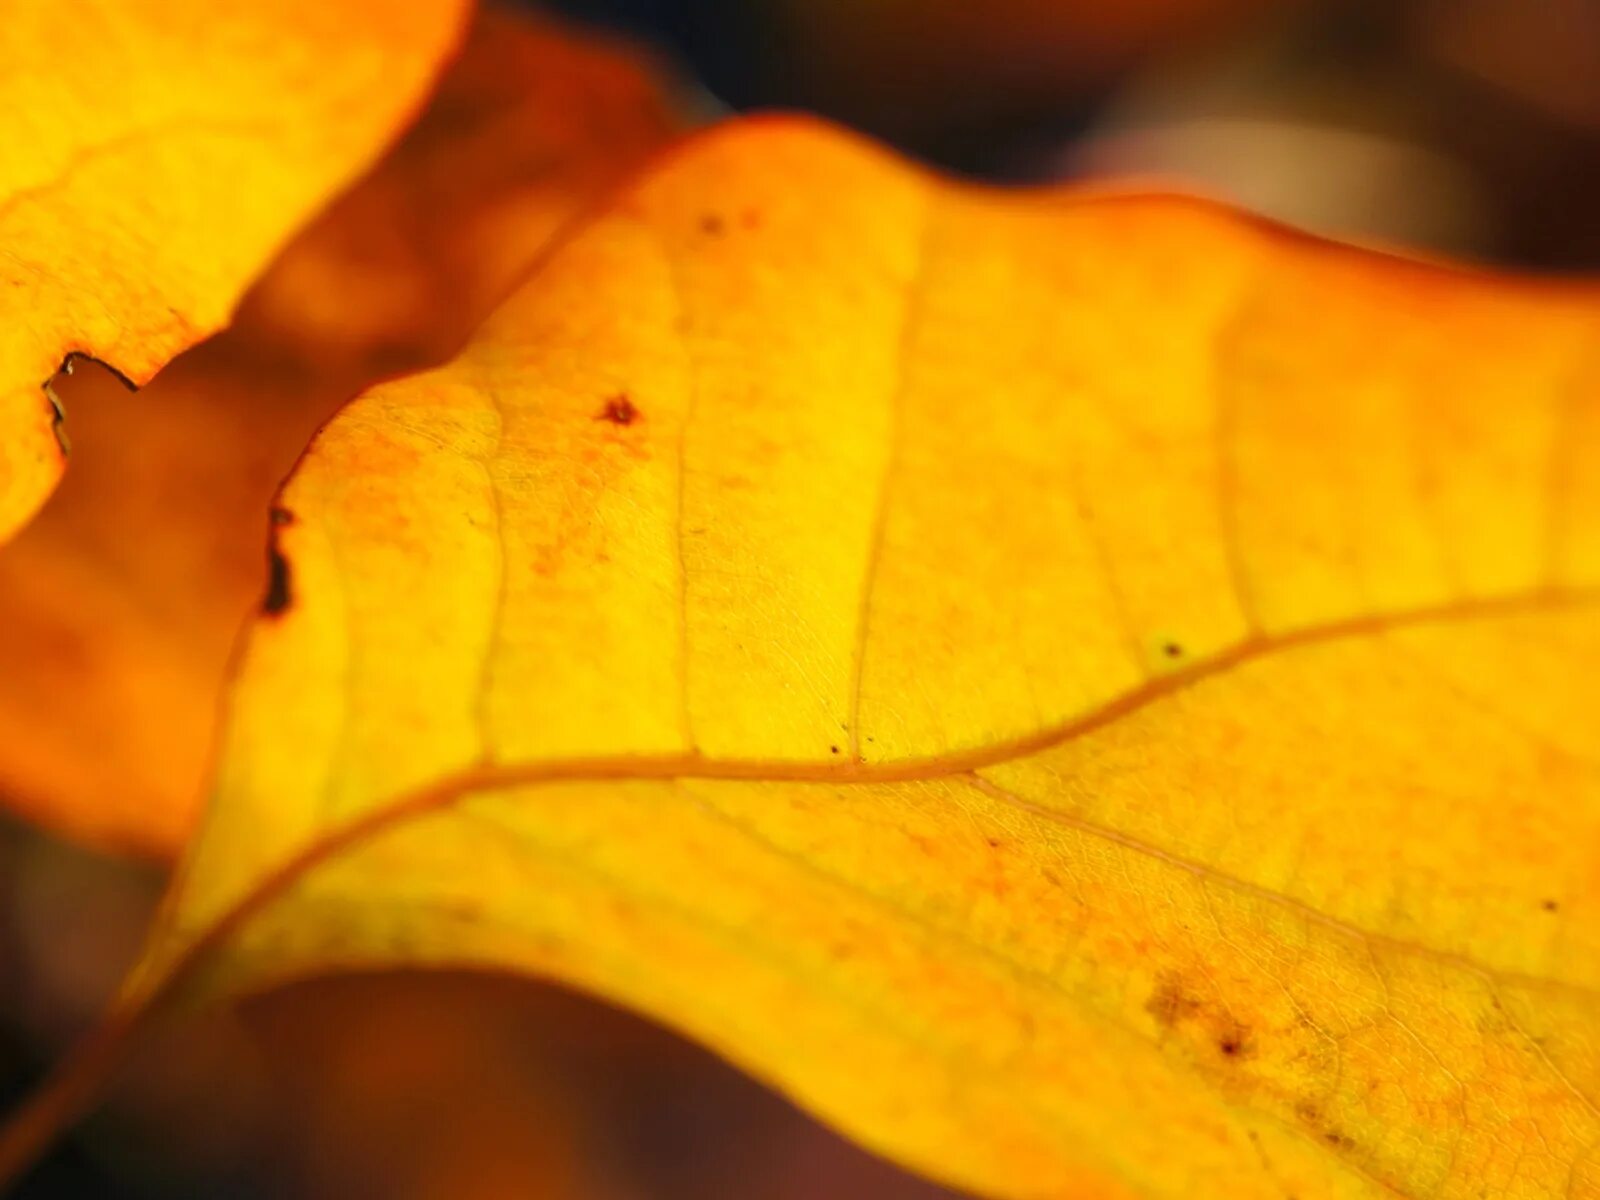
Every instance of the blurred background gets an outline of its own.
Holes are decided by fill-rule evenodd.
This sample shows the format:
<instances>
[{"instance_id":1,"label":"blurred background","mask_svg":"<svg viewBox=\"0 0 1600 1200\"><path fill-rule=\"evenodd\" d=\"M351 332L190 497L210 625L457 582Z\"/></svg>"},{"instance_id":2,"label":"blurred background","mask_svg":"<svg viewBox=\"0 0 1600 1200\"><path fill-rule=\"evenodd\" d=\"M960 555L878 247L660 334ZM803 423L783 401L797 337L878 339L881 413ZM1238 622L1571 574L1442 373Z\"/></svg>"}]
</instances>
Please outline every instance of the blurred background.
<instances>
[{"instance_id":1,"label":"blurred background","mask_svg":"<svg viewBox=\"0 0 1600 1200\"><path fill-rule=\"evenodd\" d=\"M682 109L701 121L748 108L801 108L844 122L948 171L1001 182L1116 179L1203 192L1326 234L1553 273L1600 268L1600 0L867 0L560 0L562 17L623 34L675 76ZM260 998L175 1033L146 1052L110 1103L22 1186L21 1197L501 1198L926 1200L950 1194L901 1173L837 1138L752 1081L664 1031L601 1005L528 982L463 974L333 979ZM158 868L81 852L0 818L0 1102L14 1102L95 1015L135 952L162 880Z\"/></svg>"},{"instance_id":2,"label":"blurred background","mask_svg":"<svg viewBox=\"0 0 1600 1200\"><path fill-rule=\"evenodd\" d=\"M1129 176L1206 192L1320 231L1553 270L1592 268L1600 259L1600 4L1593 0L946 0L560 0L563 12L629 30L665 50L727 108L797 107L833 117L945 168L982 178L1021 181Z\"/></svg>"}]
</instances>

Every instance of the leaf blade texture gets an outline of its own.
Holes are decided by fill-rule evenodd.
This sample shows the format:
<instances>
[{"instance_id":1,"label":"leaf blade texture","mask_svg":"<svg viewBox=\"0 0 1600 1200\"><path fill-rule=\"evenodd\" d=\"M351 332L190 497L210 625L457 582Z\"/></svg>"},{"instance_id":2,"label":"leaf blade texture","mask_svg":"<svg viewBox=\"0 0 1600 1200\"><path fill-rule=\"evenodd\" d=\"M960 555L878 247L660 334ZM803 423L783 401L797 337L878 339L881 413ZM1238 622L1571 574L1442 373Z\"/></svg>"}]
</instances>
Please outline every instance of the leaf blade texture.
<instances>
[{"instance_id":1,"label":"leaf blade texture","mask_svg":"<svg viewBox=\"0 0 1600 1200\"><path fill-rule=\"evenodd\" d=\"M800 122L757 119L690 141L564 247L447 368L369 391L325 429L281 498L282 602L256 623L235 689L215 800L129 1004L176 976L195 997L341 968L465 963L551 975L624 1002L692 1034L882 1153L991 1196L1595 1196L1600 991L1600 787L1593 666L1600 660L1600 417L1593 291L1475 275L1321 243L1188 200L983 192L932 179L840 134Z\"/></svg>"}]
</instances>

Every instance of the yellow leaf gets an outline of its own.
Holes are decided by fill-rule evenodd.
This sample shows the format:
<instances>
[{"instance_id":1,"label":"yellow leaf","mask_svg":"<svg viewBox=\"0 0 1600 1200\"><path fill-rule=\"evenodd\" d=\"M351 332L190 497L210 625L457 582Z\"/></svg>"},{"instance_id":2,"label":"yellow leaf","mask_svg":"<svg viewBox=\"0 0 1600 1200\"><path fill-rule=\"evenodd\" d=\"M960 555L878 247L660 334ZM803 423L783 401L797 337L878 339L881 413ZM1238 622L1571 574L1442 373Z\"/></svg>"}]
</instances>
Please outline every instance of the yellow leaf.
<instances>
[{"instance_id":1,"label":"yellow leaf","mask_svg":"<svg viewBox=\"0 0 1600 1200\"><path fill-rule=\"evenodd\" d=\"M143 382L170 356L221 326L249 278L311 212L378 150L416 104L457 34L466 0L425 0L405 3L231 0L199 10L183 0L103 0L69 6L47 0L8 0L0 33L0 108L7 125L0 147L0 541L9 536L37 509L60 475L63 455L53 431L54 411L41 388L71 352L102 358L134 382Z\"/></svg>"},{"instance_id":2,"label":"yellow leaf","mask_svg":"<svg viewBox=\"0 0 1600 1200\"><path fill-rule=\"evenodd\" d=\"M491 9L479 15L422 117L378 167L301 232L248 293L228 330L163 371L134 401L109 376L84 370L59 388L72 417L74 468L35 519L0 555L0 805L97 847L171 860L181 852L204 796L217 706L237 632L262 598L266 512L279 485L317 428L350 396L402 366L435 365L453 353L572 215L616 183L676 127L663 87L626 49L587 39L548 19Z\"/></svg>"},{"instance_id":3,"label":"yellow leaf","mask_svg":"<svg viewBox=\"0 0 1600 1200\"><path fill-rule=\"evenodd\" d=\"M255 625L236 686L214 803L124 1011L357 966L476 964L551 975L622 1001L690 1033L886 1155L996 1197L1593 1197L1600 1193L1600 389L1596 292L1473 275L1317 242L1182 199L993 193L932 180L843 136L802 123L756 121L694 141L564 247L448 368L378 388L344 410L309 451L282 499L275 611Z\"/></svg>"}]
</instances>

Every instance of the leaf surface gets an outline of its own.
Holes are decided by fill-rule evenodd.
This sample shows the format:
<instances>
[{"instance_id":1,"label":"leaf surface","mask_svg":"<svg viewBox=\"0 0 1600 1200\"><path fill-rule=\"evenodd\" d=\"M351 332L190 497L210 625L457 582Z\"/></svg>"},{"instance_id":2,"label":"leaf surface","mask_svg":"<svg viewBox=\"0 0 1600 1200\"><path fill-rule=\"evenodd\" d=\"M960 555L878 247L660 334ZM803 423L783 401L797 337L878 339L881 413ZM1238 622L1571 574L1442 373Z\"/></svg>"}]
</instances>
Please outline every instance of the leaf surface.
<instances>
[{"instance_id":1,"label":"leaf surface","mask_svg":"<svg viewBox=\"0 0 1600 1200\"><path fill-rule=\"evenodd\" d=\"M878 1150L957 1185L995 1196L1591 1197L1600 1194L1600 697L1600 389L1595 292L1462 273L1313 241L1190 200L977 191L928 178L836 132L769 119L697 138L564 247L447 368L370 391L324 430L285 491L276 544L281 604L256 623L236 686L214 803L129 1004L165 986L195 997L351 966L477 964L552 975L626 1002L704 1041Z\"/></svg>"},{"instance_id":2,"label":"leaf surface","mask_svg":"<svg viewBox=\"0 0 1600 1200\"><path fill-rule=\"evenodd\" d=\"M0 109L7 123L0 145L0 541L9 536L37 509L60 475L64 456L53 429L55 413L41 386L72 352L98 357L141 384L169 357L221 326L249 280L295 228L381 148L414 109L457 35L467 8L463 0L420 0L399 4L229 0L200 12L181 0L101 0L69 7L44 0L8 0L0 35Z\"/></svg>"},{"instance_id":3,"label":"leaf surface","mask_svg":"<svg viewBox=\"0 0 1600 1200\"><path fill-rule=\"evenodd\" d=\"M434 366L451 356L563 226L679 127L662 81L632 52L529 15L493 9L479 14L421 118L379 166L300 233L248 293L227 330L171 365L133 399L107 374L81 370L57 389L72 415L74 468L35 519L0 555L0 804L96 847L170 860L179 855L204 797L218 702L237 634L268 588L264 542L271 499L318 426L348 397L401 367Z\"/></svg>"}]
</instances>

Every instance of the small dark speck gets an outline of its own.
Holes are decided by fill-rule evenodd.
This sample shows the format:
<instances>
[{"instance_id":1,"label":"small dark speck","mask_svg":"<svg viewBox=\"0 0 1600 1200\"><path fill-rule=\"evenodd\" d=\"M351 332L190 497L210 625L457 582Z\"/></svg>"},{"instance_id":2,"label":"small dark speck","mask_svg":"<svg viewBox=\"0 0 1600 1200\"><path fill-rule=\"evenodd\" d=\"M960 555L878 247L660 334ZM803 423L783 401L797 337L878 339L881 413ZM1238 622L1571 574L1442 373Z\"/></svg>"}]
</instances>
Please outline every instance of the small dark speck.
<instances>
[{"instance_id":1,"label":"small dark speck","mask_svg":"<svg viewBox=\"0 0 1600 1200\"><path fill-rule=\"evenodd\" d=\"M290 570L288 562L275 545L269 548L269 573L268 586L261 607L263 614L271 616L280 615L291 606Z\"/></svg>"},{"instance_id":2,"label":"small dark speck","mask_svg":"<svg viewBox=\"0 0 1600 1200\"><path fill-rule=\"evenodd\" d=\"M292 524L294 520L294 514L286 508L275 506L270 510L270 521L273 526L282 527Z\"/></svg>"},{"instance_id":3,"label":"small dark speck","mask_svg":"<svg viewBox=\"0 0 1600 1200\"><path fill-rule=\"evenodd\" d=\"M600 413L594 419L608 421L619 426L629 426L639 419L642 415L626 393L620 393L607 399Z\"/></svg>"},{"instance_id":4,"label":"small dark speck","mask_svg":"<svg viewBox=\"0 0 1600 1200\"><path fill-rule=\"evenodd\" d=\"M1182 656L1183 652L1182 646L1176 642L1166 642L1163 647L1163 651L1166 656L1174 659Z\"/></svg>"},{"instance_id":5,"label":"small dark speck","mask_svg":"<svg viewBox=\"0 0 1600 1200\"><path fill-rule=\"evenodd\" d=\"M988 845L992 848L999 848L1002 844L1001 839L994 837L987 837L986 840Z\"/></svg>"},{"instance_id":6,"label":"small dark speck","mask_svg":"<svg viewBox=\"0 0 1600 1200\"><path fill-rule=\"evenodd\" d=\"M840 749L838 745L830 745L830 752L836 755L840 753Z\"/></svg>"},{"instance_id":7,"label":"small dark speck","mask_svg":"<svg viewBox=\"0 0 1600 1200\"><path fill-rule=\"evenodd\" d=\"M1242 1048L1241 1042L1235 1038L1229 1037L1225 1037L1219 1043L1219 1050L1225 1055L1230 1057L1237 1056L1240 1052Z\"/></svg>"},{"instance_id":8,"label":"small dark speck","mask_svg":"<svg viewBox=\"0 0 1600 1200\"><path fill-rule=\"evenodd\" d=\"M712 213L702 216L700 224L702 231L709 235L717 236L723 234L726 228L725 222L720 215Z\"/></svg>"},{"instance_id":9,"label":"small dark speck","mask_svg":"<svg viewBox=\"0 0 1600 1200\"><path fill-rule=\"evenodd\" d=\"M1541 908L1547 912L1556 912L1559 908L1559 903L1553 899L1547 899L1542 902Z\"/></svg>"}]
</instances>

